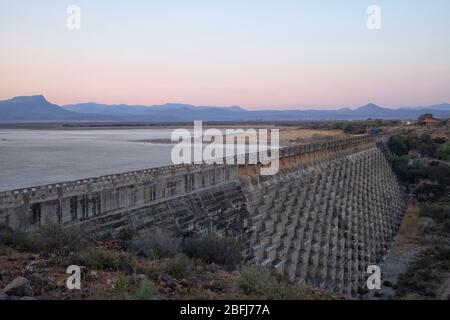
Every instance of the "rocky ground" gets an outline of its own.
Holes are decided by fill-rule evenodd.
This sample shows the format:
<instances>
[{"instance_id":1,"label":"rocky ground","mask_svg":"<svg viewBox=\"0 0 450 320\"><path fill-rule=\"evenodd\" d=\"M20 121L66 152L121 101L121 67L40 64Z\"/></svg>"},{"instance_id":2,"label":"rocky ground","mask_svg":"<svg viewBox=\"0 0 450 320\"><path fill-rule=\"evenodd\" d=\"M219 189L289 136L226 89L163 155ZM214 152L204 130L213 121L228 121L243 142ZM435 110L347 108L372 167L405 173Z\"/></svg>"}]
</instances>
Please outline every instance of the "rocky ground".
<instances>
[{"instance_id":1,"label":"rocky ground","mask_svg":"<svg viewBox=\"0 0 450 320\"><path fill-rule=\"evenodd\" d=\"M394 244L388 253L380 267L382 272L382 285L381 290L370 291L365 297L367 299L394 299L396 294L395 287L398 281L399 276L407 271L408 268L427 247L419 242L419 233L420 221L418 208L414 206L409 206L400 227L399 233Z\"/></svg>"},{"instance_id":2,"label":"rocky ground","mask_svg":"<svg viewBox=\"0 0 450 320\"><path fill-rule=\"evenodd\" d=\"M67 267L71 262L69 257L61 261L54 254L26 252L6 246L0 246L0 300L76 300L83 299L96 300L100 299L139 300L168 299L215 299L274 299L279 297L283 299L299 298L304 299L341 299L342 297L330 294L322 290L304 287L295 287L277 280L271 274L269 279L277 286L268 297L257 289L253 292L249 292L248 286L243 290L239 283L240 271L227 271L218 265L205 263L196 259L183 258L151 259L134 256L122 250L116 242L96 243L95 248L89 249L96 254L85 261L90 267L82 266L81 290L67 290L66 282L70 274L66 274ZM282 292L287 288L296 291L292 297ZM258 281L258 274L251 276L250 281ZM252 283L255 288L262 287L260 283Z\"/></svg>"}]
</instances>

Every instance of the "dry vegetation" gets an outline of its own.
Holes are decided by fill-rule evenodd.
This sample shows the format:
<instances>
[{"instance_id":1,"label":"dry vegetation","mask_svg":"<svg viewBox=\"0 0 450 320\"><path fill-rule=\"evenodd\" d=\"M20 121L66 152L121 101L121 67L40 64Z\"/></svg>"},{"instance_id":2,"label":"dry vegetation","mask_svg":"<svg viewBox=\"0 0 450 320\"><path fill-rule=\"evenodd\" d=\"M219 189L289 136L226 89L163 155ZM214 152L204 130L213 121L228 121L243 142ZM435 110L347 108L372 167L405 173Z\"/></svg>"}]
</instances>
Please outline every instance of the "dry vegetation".
<instances>
[{"instance_id":1,"label":"dry vegetation","mask_svg":"<svg viewBox=\"0 0 450 320\"><path fill-rule=\"evenodd\" d=\"M405 270L396 275L391 284L394 298L409 299L450 299L450 165L448 161L449 151L447 147L449 140L449 131L444 128L433 129L418 127L401 136L392 138L390 142L391 149L394 153L393 166L394 170L398 175L405 190L413 200L413 204L408 210L402 222L397 240L387 258L385 267L401 270L401 265L407 263Z\"/></svg>"},{"instance_id":2,"label":"dry vegetation","mask_svg":"<svg viewBox=\"0 0 450 320\"><path fill-rule=\"evenodd\" d=\"M0 299L12 300L21 299L115 299L124 300L175 299L334 299L341 298L321 290L291 284L284 278L269 272L250 267L243 267L239 245L232 239L209 236L205 238L193 238L180 245L173 239L162 233L155 233L154 236L141 239L130 232L120 240L109 240L97 241L89 238L79 230L52 225L40 231L26 234L17 233L4 226L0 226L0 288L5 290L0 295ZM74 264L82 267L82 289L73 291L67 289L65 283L67 278L66 267Z\"/></svg>"}]
</instances>

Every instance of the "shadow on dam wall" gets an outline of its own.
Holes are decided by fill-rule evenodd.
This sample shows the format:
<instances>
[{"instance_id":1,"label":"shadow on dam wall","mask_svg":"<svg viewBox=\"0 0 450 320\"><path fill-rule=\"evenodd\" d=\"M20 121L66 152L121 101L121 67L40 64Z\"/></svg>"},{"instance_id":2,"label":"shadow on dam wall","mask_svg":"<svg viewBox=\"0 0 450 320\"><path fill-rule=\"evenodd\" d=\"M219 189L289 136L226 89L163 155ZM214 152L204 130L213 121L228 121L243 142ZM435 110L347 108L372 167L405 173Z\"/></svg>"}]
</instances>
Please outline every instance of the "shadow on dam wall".
<instances>
[{"instance_id":1,"label":"shadow on dam wall","mask_svg":"<svg viewBox=\"0 0 450 320\"><path fill-rule=\"evenodd\" d=\"M247 261L263 267L271 268L297 282L328 289L348 295L355 295L365 282L367 266L379 263L392 243L406 208L406 200L384 154L383 141L386 137L361 136L343 140L284 148L280 150L280 171L274 176L259 176L260 165L179 165L11 191L0 193L0 223L8 224L16 230L27 231L49 223L58 223L66 225L82 224L101 233L114 235L125 229L133 229L143 234L159 230L181 238L192 233L212 233L241 240Z\"/></svg>"}]
</instances>

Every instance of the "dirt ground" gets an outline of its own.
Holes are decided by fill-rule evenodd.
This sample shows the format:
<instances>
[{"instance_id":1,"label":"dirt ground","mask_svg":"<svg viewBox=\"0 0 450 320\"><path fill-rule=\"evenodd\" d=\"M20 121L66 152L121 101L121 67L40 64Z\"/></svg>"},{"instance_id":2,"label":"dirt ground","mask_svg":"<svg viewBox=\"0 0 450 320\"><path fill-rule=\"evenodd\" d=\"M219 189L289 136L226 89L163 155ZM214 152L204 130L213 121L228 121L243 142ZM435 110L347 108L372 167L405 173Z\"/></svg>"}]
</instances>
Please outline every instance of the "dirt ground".
<instances>
[{"instance_id":1,"label":"dirt ground","mask_svg":"<svg viewBox=\"0 0 450 320\"><path fill-rule=\"evenodd\" d=\"M411 205L407 210L404 218L400 226L400 229L394 244L381 265L382 279L382 286L381 290L373 291L367 294L366 298L371 299L375 298L389 299L394 297L395 293L394 289L392 289L392 285L397 283L399 275L406 271L411 263L427 248L419 243L419 208Z\"/></svg>"}]
</instances>

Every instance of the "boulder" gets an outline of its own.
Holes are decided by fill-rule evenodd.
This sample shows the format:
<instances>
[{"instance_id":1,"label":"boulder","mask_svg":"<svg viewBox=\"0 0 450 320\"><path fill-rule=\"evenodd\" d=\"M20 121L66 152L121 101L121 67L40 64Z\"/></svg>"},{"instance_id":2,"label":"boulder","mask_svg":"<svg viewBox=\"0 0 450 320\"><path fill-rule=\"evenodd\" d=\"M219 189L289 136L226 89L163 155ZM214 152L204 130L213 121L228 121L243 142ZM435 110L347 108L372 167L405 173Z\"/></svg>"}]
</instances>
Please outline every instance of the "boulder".
<instances>
[{"instance_id":1,"label":"boulder","mask_svg":"<svg viewBox=\"0 0 450 320\"><path fill-rule=\"evenodd\" d=\"M433 219L429 217L423 217L421 218L420 219L419 226L419 230L420 234L425 235L430 232L434 229L436 225Z\"/></svg>"},{"instance_id":2,"label":"boulder","mask_svg":"<svg viewBox=\"0 0 450 320\"><path fill-rule=\"evenodd\" d=\"M28 278L33 289L39 294L41 294L48 291L54 290L58 287L55 281L49 277L38 273L34 273L30 275L29 274Z\"/></svg>"},{"instance_id":3,"label":"boulder","mask_svg":"<svg viewBox=\"0 0 450 320\"><path fill-rule=\"evenodd\" d=\"M28 275L37 272L37 263L34 261L32 261L24 267L23 271L23 275L27 276Z\"/></svg>"},{"instance_id":4,"label":"boulder","mask_svg":"<svg viewBox=\"0 0 450 320\"><path fill-rule=\"evenodd\" d=\"M32 296L33 294L33 290L30 284L29 280L23 277L17 277L3 289L3 293L7 295L21 297L28 296Z\"/></svg>"}]
</instances>

